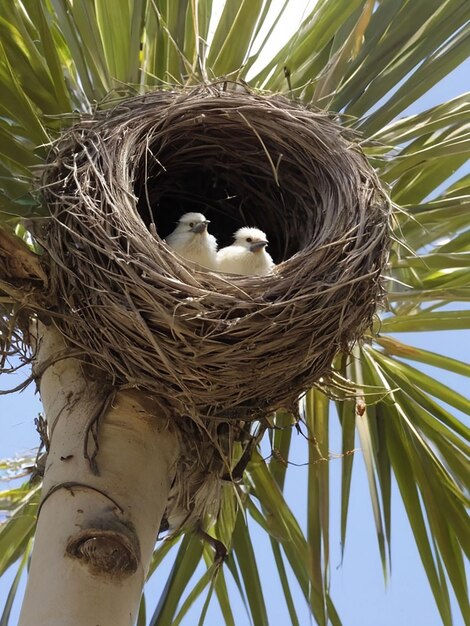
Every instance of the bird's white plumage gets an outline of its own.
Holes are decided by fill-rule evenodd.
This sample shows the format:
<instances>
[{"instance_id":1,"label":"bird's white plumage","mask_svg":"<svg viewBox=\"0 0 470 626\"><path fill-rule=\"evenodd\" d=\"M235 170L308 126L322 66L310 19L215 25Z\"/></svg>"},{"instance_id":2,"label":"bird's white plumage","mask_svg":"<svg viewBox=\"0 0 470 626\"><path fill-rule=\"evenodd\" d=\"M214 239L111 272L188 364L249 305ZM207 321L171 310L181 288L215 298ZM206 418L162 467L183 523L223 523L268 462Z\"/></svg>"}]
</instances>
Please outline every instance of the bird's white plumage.
<instances>
[{"instance_id":1,"label":"bird's white plumage","mask_svg":"<svg viewBox=\"0 0 470 626\"><path fill-rule=\"evenodd\" d=\"M218 271L226 273L233 273L243 275L267 275L273 272L275 265L270 255L266 252L265 248L268 243L267 237L265 233L257 228L249 227L243 227L236 231L234 235L234 243L220 250L217 254L217 267Z\"/></svg>"},{"instance_id":2,"label":"bird's white plumage","mask_svg":"<svg viewBox=\"0 0 470 626\"><path fill-rule=\"evenodd\" d=\"M217 242L214 236L210 235L207 230L207 225L209 222L202 213L191 212L182 215L175 229L166 239L166 243L178 254L184 258L204 267L212 270L216 269L217 263Z\"/></svg>"}]
</instances>

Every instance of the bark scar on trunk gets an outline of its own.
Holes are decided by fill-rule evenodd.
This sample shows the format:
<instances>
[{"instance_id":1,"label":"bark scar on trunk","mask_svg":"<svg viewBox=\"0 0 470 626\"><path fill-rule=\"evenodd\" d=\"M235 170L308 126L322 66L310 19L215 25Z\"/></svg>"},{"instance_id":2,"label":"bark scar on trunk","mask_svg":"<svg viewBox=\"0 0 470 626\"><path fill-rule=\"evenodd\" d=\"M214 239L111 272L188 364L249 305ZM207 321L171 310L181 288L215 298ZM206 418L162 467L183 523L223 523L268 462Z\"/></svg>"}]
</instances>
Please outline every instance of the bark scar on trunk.
<instances>
[{"instance_id":1,"label":"bark scar on trunk","mask_svg":"<svg viewBox=\"0 0 470 626\"><path fill-rule=\"evenodd\" d=\"M68 540L66 554L73 558L83 560L92 573L99 575L110 575L114 577L123 578L136 573L140 560L140 546L135 531L126 525L115 520L110 520L106 528L91 527L77 533ZM103 519L98 523L103 527Z\"/></svg>"},{"instance_id":2,"label":"bark scar on trunk","mask_svg":"<svg viewBox=\"0 0 470 626\"><path fill-rule=\"evenodd\" d=\"M59 483L50 488L48 492L43 496L38 508L37 515L38 519L41 510L46 501L52 494L61 489L67 489L73 496L73 489L82 489L91 490L96 492L100 494L112 502L115 507L121 512L119 513L124 513L124 511L117 501L110 497L106 492L99 489L88 484L77 482L71 481Z\"/></svg>"}]
</instances>

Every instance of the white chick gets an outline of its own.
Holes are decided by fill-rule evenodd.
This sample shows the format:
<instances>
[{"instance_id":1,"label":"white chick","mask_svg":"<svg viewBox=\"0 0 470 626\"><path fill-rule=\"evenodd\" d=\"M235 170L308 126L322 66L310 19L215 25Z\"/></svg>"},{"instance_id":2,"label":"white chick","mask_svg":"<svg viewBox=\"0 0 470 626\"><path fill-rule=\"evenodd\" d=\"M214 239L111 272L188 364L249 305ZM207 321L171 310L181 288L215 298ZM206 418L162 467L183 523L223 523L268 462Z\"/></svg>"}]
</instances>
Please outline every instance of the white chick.
<instances>
[{"instance_id":1,"label":"white chick","mask_svg":"<svg viewBox=\"0 0 470 626\"><path fill-rule=\"evenodd\" d=\"M234 273L242 275L267 275L272 273L275 265L271 256L265 251L268 241L265 233L257 228L243 227L236 231L234 235L234 243L220 250L217 255L217 267L218 271L228 273Z\"/></svg>"},{"instance_id":2,"label":"white chick","mask_svg":"<svg viewBox=\"0 0 470 626\"><path fill-rule=\"evenodd\" d=\"M210 235L207 230L207 226L209 222L202 213L191 212L182 215L175 229L166 239L166 243L181 256L202 266L209 269L216 269L217 258L217 242L214 236Z\"/></svg>"}]
</instances>

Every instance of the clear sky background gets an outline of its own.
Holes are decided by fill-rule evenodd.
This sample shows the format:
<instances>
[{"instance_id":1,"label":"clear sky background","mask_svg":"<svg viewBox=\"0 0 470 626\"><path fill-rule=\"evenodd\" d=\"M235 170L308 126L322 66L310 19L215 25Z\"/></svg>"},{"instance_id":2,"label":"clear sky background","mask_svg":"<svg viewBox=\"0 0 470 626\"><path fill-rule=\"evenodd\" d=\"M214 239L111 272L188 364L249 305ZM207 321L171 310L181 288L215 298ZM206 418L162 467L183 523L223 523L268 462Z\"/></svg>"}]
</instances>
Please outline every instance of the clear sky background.
<instances>
[{"instance_id":1,"label":"clear sky background","mask_svg":"<svg viewBox=\"0 0 470 626\"><path fill-rule=\"evenodd\" d=\"M330 460L331 486L331 594L345 626L437 626L441 623L395 483L392 496L392 575L388 585L384 584L366 476L360 451L355 456L345 557L341 563L340 541L340 486L341 460ZM0 458L17 457L33 454L38 444L38 436L35 431L33 421L42 408L31 385L25 392L0 397ZM252 519L248 519L251 529L270 618L270 626L288 626L289 619L267 538ZM469 331L401 334L397 337L402 341L462 360L468 361ZM405 112L412 114L459 95L470 88L470 62L467 61ZM307 496L307 468L292 466L288 468L286 489L288 501L305 531ZM300 24L304 8L313 3L295 0L287 13L279 30L272 35L279 48ZM421 365L413 364L464 395L468 395L468 381L461 376ZM147 588L148 608L156 605L172 562L167 560L159 571L158 580L152 581ZM248 626L250 622L235 586L230 585L237 626ZM307 462L307 450L303 438L293 435L292 460L300 464ZM293 583L295 601L302 626L313 623L302 595ZM341 433L337 418L332 415L330 452L337 453L341 451ZM222 623L222 617L214 599L205 622L207 626L217 626ZM6 599L14 571L0 579L0 614ZM27 372L1 377L0 389L14 388ZM197 622L203 598L183 622L183 626L194 626ZM453 601L455 626L464 626L455 601ZM11 624L15 624L19 610L16 605ZM470 171L469 163L460 173L458 177ZM12 485L7 481L0 485L0 490Z\"/></svg>"}]
</instances>

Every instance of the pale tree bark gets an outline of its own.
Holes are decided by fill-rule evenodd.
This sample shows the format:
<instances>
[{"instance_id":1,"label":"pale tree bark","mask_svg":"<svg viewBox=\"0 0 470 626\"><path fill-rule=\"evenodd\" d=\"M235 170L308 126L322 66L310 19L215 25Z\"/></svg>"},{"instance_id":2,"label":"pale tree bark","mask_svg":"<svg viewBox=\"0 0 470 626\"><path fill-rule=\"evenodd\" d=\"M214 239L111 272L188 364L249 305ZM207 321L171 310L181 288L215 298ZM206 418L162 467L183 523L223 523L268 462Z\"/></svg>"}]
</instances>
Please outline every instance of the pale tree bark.
<instances>
[{"instance_id":1,"label":"pale tree bark","mask_svg":"<svg viewBox=\"0 0 470 626\"><path fill-rule=\"evenodd\" d=\"M49 366L41 376L40 390L50 434L50 447L45 472L42 498L29 576L19 626L130 626L135 623L144 582L173 477L178 450L177 438L170 430L167 423L155 415L155 407L145 396L132 392L110 393L110 389L85 379L79 359L67 357ZM36 371L64 350L64 342L57 331L40 325L36 363ZM98 448L96 448L93 432L97 435Z\"/></svg>"}]
</instances>

